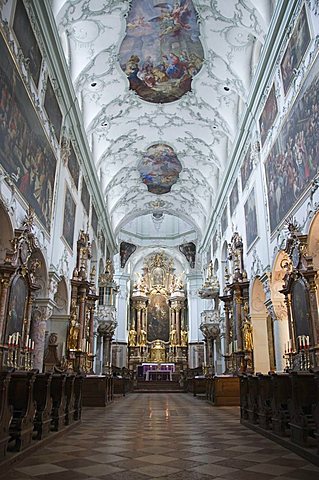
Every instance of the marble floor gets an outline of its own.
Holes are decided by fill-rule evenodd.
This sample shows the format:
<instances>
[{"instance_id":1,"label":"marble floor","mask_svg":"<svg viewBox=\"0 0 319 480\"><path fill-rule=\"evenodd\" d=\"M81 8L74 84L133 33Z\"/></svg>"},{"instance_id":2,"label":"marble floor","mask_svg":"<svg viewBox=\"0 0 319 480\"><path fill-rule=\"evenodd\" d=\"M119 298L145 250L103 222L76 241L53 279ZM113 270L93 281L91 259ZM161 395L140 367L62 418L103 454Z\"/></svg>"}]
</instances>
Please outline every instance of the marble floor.
<instances>
[{"instance_id":1,"label":"marble floor","mask_svg":"<svg viewBox=\"0 0 319 480\"><path fill-rule=\"evenodd\" d=\"M295 480L314 480L319 478L319 468L286 449L240 425L239 420L239 409L231 407L214 407L188 394L170 394L131 394L124 398L117 399L113 404L105 408L85 409L81 425L30 456L6 469L5 476L6 480L24 480L28 479L51 480L96 480L100 479L117 480L149 480L156 479L187 480Z\"/></svg>"}]
</instances>

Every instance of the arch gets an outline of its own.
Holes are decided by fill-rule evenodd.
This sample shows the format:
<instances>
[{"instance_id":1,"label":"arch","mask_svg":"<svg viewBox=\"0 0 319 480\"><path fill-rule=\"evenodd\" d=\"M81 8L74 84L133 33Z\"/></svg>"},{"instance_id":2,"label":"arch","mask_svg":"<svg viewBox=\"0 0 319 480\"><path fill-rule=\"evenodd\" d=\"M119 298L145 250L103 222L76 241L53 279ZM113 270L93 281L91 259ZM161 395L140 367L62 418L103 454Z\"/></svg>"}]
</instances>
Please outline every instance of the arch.
<instances>
[{"instance_id":1,"label":"arch","mask_svg":"<svg viewBox=\"0 0 319 480\"><path fill-rule=\"evenodd\" d=\"M284 295L279 291L282 289L286 272L282 267L283 261L288 259L287 253L281 250L278 253L274 261L273 266L270 285L271 289L271 300L275 318L273 319L274 327L275 352L276 360L276 369L279 371L283 371L285 367L283 356L284 354L284 346L288 341L289 337L288 318L288 314Z\"/></svg>"},{"instance_id":2,"label":"arch","mask_svg":"<svg viewBox=\"0 0 319 480\"><path fill-rule=\"evenodd\" d=\"M4 261L7 250L11 248L11 241L14 235L14 231L12 223L9 215L1 201L0 202L0 223L1 227L0 238L0 264Z\"/></svg>"},{"instance_id":3,"label":"arch","mask_svg":"<svg viewBox=\"0 0 319 480\"><path fill-rule=\"evenodd\" d=\"M274 370L274 346L271 321L265 305L266 298L262 282L259 277L256 277L252 285L250 300L250 309L251 321L253 329L254 367L256 372L268 373L269 370Z\"/></svg>"}]
</instances>

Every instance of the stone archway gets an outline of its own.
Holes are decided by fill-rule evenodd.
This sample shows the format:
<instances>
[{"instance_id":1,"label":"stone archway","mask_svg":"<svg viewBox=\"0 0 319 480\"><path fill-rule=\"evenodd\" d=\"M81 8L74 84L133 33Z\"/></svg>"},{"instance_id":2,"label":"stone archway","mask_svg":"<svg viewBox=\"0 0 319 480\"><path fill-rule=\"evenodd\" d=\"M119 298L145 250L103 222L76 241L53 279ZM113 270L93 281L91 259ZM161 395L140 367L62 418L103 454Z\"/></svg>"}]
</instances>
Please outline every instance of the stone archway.
<instances>
[{"instance_id":1,"label":"stone archway","mask_svg":"<svg viewBox=\"0 0 319 480\"><path fill-rule=\"evenodd\" d=\"M272 366L270 361L271 351L273 348L273 344L271 336L269 334L268 319L269 315L265 304L266 298L263 286L261 280L257 277L253 283L250 298L250 304L251 302L250 311L251 321L253 329L253 341L254 363L255 372L268 373Z\"/></svg>"},{"instance_id":2,"label":"stone archway","mask_svg":"<svg viewBox=\"0 0 319 480\"><path fill-rule=\"evenodd\" d=\"M276 367L277 371L283 371L286 365L284 360L285 346L289 339L288 314L284 295L279 291L282 289L286 272L282 267L283 263L288 258L286 253L284 251L280 251L277 256L274 262L271 277L270 288L271 286L271 307L270 309L272 313L274 333L275 351Z\"/></svg>"}]
</instances>

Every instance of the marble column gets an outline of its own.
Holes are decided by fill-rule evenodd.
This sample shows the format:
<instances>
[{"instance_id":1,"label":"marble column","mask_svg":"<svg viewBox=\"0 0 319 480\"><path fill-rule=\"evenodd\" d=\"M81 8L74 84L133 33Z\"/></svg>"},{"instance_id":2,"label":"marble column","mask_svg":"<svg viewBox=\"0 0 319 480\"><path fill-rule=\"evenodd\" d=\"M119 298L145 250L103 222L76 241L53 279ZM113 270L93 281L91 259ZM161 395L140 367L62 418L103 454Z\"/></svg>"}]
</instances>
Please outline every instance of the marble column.
<instances>
[{"instance_id":1,"label":"marble column","mask_svg":"<svg viewBox=\"0 0 319 480\"><path fill-rule=\"evenodd\" d=\"M30 337L34 342L34 349L33 368L38 369L41 373L43 370L43 365L45 342L45 334L47 326L47 322L51 316L53 311L53 305L50 300L49 302L45 301L43 303L37 300L33 307L32 316L32 321Z\"/></svg>"}]
</instances>

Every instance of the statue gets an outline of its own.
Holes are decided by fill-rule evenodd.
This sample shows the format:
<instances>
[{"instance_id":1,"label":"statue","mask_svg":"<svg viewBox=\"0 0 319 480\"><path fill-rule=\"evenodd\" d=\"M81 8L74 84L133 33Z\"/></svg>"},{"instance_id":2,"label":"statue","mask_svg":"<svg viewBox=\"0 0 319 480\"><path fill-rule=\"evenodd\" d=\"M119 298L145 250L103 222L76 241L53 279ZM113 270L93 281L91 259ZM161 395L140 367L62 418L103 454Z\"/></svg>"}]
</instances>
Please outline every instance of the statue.
<instances>
[{"instance_id":1,"label":"statue","mask_svg":"<svg viewBox=\"0 0 319 480\"><path fill-rule=\"evenodd\" d=\"M245 321L242 328L243 334L244 346L244 350L250 352L253 350L253 341L252 330L252 326L250 322L245 320Z\"/></svg>"},{"instance_id":2,"label":"statue","mask_svg":"<svg viewBox=\"0 0 319 480\"><path fill-rule=\"evenodd\" d=\"M207 272L207 280L211 280L212 279L214 275L214 271L213 262L211 259L208 265Z\"/></svg>"},{"instance_id":3,"label":"statue","mask_svg":"<svg viewBox=\"0 0 319 480\"><path fill-rule=\"evenodd\" d=\"M69 349L74 350L78 349L77 348L78 339L79 331L79 324L77 321L76 311L72 313L70 320L69 339Z\"/></svg>"},{"instance_id":4,"label":"statue","mask_svg":"<svg viewBox=\"0 0 319 480\"><path fill-rule=\"evenodd\" d=\"M177 334L176 329L172 329L170 333L170 343L173 347L174 346L177 344Z\"/></svg>"},{"instance_id":5,"label":"statue","mask_svg":"<svg viewBox=\"0 0 319 480\"><path fill-rule=\"evenodd\" d=\"M251 352L253 349L253 344L252 327L249 316L249 306L247 301L246 300L243 307L244 315L244 321L242 327L243 340L244 346L244 350L247 351Z\"/></svg>"},{"instance_id":6,"label":"statue","mask_svg":"<svg viewBox=\"0 0 319 480\"><path fill-rule=\"evenodd\" d=\"M187 330L181 330L181 345L182 347L186 347L188 342L188 334Z\"/></svg>"},{"instance_id":7,"label":"statue","mask_svg":"<svg viewBox=\"0 0 319 480\"><path fill-rule=\"evenodd\" d=\"M146 285L144 276L137 272L136 274L138 278L134 286L134 289L144 292L147 290L147 286Z\"/></svg>"},{"instance_id":8,"label":"statue","mask_svg":"<svg viewBox=\"0 0 319 480\"><path fill-rule=\"evenodd\" d=\"M105 270L104 275L105 273L105 278L106 282L113 282L114 270L114 268L111 260L107 258L105 266Z\"/></svg>"},{"instance_id":9,"label":"statue","mask_svg":"<svg viewBox=\"0 0 319 480\"><path fill-rule=\"evenodd\" d=\"M140 346L145 346L146 344L146 340L147 334L145 330L143 329L141 329L140 334Z\"/></svg>"},{"instance_id":10,"label":"statue","mask_svg":"<svg viewBox=\"0 0 319 480\"><path fill-rule=\"evenodd\" d=\"M137 333L133 326L132 326L129 332L129 336L128 340L129 346L136 346L137 334Z\"/></svg>"}]
</instances>

